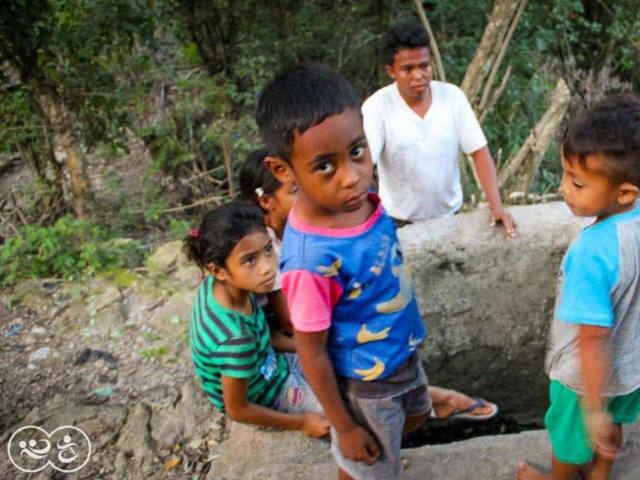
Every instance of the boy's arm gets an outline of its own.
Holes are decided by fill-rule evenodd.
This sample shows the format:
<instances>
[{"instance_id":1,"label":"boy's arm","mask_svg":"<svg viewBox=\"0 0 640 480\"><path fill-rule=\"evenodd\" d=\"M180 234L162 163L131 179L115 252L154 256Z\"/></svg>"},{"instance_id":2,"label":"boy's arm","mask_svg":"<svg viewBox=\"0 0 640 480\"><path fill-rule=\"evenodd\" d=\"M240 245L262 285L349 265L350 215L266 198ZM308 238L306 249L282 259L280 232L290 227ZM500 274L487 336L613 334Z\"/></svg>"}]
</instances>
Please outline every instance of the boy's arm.
<instances>
[{"instance_id":1,"label":"boy's arm","mask_svg":"<svg viewBox=\"0 0 640 480\"><path fill-rule=\"evenodd\" d=\"M603 395L604 390L610 376L611 368L608 343L611 328L589 325L580 325L578 344L581 366L584 395L581 400L587 421L588 434L595 445L596 451L605 458L613 460L619 448L612 440L614 433L614 428L611 417L606 410L607 402Z\"/></svg>"},{"instance_id":2,"label":"boy's arm","mask_svg":"<svg viewBox=\"0 0 640 480\"><path fill-rule=\"evenodd\" d=\"M260 426L281 428L301 431L307 435L314 437L323 437L329 433L329 424L326 418L321 414L310 412L298 415L286 414L248 401L248 380L221 375L221 379L225 409L226 413L236 421Z\"/></svg>"},{"instance_id":3,"label":"boy's arm","mask_svg":"<svg viewBox=\"0 0 640 480\"><path fill-rule=\"evenodd\" d=\"M516 236L516 224L512 217L504 208L500 197L495 164L487 145L470 154L474 162L479 179L488 201L491 209L490 218L490 223L493 227L496 223L502 223L504 224L508 240Z\"/></svg>"},{"instance_id":4,"label":"boy's arm","mask_svg":"<svg viewBox=\"0 0 640 480\"><path fill-rule=\"evenodd\" d=\"M295 336L300 363L306 378L321 404L331 424L337 432L339 447L345 457L355 461L361 461L370 465L376 462L380 455L380 447L374 438L363 428L354 422L347 410L342 399L338 386L335 373L325 348L328 330L313 333L296 331Z\"/></svg>"}]
</instances>

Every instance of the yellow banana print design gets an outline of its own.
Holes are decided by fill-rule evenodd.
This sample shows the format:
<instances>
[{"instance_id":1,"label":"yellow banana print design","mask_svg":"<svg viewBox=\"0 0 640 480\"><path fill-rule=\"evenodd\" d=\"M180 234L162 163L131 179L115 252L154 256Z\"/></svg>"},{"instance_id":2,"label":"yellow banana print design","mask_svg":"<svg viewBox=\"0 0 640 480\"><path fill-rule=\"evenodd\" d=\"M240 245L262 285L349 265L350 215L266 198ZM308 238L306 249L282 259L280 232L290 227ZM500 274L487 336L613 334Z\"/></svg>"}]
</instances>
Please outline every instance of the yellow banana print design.
<instances>
[{"instance_id":1,"label":"yellow banana print design","mask_svg":"<svg viewBox=\"0 0 640 480\"><path fill-rule=\"evenodd\" d=\"M353 287L353 289L347 298L349 300L355 299L355 298L359 297L362 292L362 285L358 282L354 282Z\"/></svg>"},{"instance_id":2,"label":"yellow banana print design","mask_svg":"<svg viewBox=\"0 0 640 480\"><path fill-rule=\"evenodd\" d=\"M354 369L354 372L359 375L363 376L362 380L367 381L375 380L384 372L385 368L385 364L376 357L374 357L375 364L372 368L368 369Z\"/></svg>"},{"instance_id":3,"label":"yellow banana print design","mask_svg":"<svg viewBox=\"0 0 640 480\"><path fill-rule=\"evenodd\" d=\"M391 300L377 304L375 309L379 313L395 313L405 308L413 298L413 291L412 282L408 265L402 263L399 265L394 265L394 261L399 257L399 244L395 243L392 249L391 261L393 266L392 269L392 274L399 279L400 288L398 294Z\"/></svg>"},{"instance_id":4,"label":"yellow banana print design","mask_svg":"<svg viewBox=\"0 0 640 480\"><path fill-rule=\"evenodd\" d=\"M409 350L410 352L414 352L424 339L423 338L415 339L414 339L413 335L410 335L409 342L408 341L409 346Z\"/></svg>"},{"instance_id":5,"label":"yellow banana print design","mask_svg":"<svg viewBox=\"0 0 640 480\"><path fill-rule=\"evenodd\" d=\"M357 342L360 344L386 339L391 328L391 327L384 328L384 329L378 332L372 332L368 330L365 324L363 324L357 335Z\"/></svg>"},{"instance_id":6,"label":"yellow banana print design","mask_svg":"<svg viewBox=\"0 0 640 480\"><path fill-rule=\"evenodd\" d=\"M320 273L322 273L325 278L329 278L337 276L342 265L342 260L343 259L339 258L332 263L330 267L322 266L318 266L317 269Z\"/></svg>"}]
</instances>

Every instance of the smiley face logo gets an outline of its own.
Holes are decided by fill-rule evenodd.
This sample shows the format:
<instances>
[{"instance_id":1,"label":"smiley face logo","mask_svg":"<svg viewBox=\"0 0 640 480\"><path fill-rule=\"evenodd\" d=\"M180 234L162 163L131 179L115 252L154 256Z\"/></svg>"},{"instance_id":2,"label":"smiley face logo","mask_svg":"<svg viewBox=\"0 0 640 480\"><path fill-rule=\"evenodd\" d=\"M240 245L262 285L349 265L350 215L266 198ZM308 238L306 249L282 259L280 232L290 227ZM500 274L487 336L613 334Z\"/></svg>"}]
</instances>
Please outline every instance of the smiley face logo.
<instances>
[{"instance_id":1,"label":"smiley face logo","mask_svg":"<svg viewBox=\"0 0 640 480\"><path fill-rule=\"evenodd\" d=\"M65 473L71 473L79 470L87 464L91 454L91 443L89 437L79 428L72 426L58 427L50 433L38 426L26 426L14 431L7 445L8 456L13 465L19 470L25 473L33 473L41 471L49 466L58 471Z\"/></svg>"}]
</instances>

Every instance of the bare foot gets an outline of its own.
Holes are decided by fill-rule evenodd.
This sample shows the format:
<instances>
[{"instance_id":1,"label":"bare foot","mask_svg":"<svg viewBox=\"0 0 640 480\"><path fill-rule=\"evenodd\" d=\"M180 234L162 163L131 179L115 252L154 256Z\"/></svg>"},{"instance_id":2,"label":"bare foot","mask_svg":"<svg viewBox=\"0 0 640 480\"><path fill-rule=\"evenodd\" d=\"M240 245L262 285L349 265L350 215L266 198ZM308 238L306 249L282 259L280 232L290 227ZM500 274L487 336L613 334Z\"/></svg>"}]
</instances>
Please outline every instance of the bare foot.
<instances>
[{"instance_id":1,"label":"bare foot","mask_svg":"<svg viewBox=\"0 0 640 480\"><path fill-rule=\"evenodd\" d=\"M429 387L429 392L432 397L436 418L441 419L445 419L457 412L463 411L473 406L476 402L476 400L458 391L436 387ZM495 407L488 403L474 409L471 413L474 416L481 417L492 414Z\"/></svg>"},{"instance_id":2,"label":"bare foot","mask_svg":"<svg viewBox=\"0 0 640 480\"><path fill-rule=\"evenodd\" d=\"M405 457L401 457L401 461L402 469L403 472L407 470L407 469L410 465L410 461L406 458Z\"/></svg>"},{"instance_id":3,"label":"bare foot","mask_svg":"<svg viewBox=\"0 0 640 480\"><path fill-rule=\"evenodd\" d=\"M515 480L546 480L550 479L550 475L544 474L534 467L525 462L521 462L516 471Z\"/></svg>"}]
</instances>

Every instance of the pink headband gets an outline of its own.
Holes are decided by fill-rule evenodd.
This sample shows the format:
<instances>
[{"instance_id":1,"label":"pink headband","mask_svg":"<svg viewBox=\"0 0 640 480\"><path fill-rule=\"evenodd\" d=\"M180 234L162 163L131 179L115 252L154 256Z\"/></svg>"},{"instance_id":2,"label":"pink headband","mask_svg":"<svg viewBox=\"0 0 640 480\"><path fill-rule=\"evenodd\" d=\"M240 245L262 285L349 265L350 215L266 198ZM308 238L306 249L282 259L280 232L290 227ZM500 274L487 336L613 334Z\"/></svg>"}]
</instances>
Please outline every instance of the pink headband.
<instances>
[{"instance_id":1,"label":"pink headband","mask_svg":"<svg viewBox=\"0 0 640 480\"><path fill-rule=\"evenodd\" d=\"M198 228L192 227L190 230L189 235L194 238L198 238L200 233Z\"/></svg>"}]
</instances>

